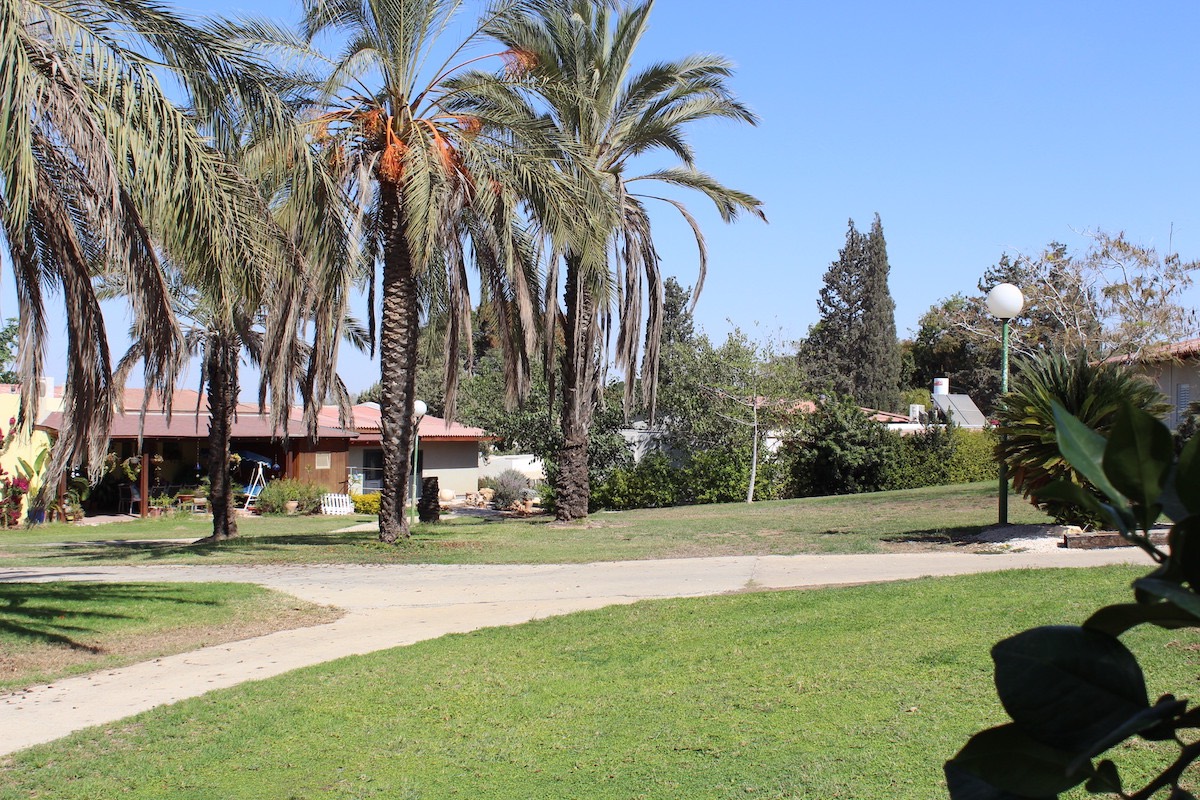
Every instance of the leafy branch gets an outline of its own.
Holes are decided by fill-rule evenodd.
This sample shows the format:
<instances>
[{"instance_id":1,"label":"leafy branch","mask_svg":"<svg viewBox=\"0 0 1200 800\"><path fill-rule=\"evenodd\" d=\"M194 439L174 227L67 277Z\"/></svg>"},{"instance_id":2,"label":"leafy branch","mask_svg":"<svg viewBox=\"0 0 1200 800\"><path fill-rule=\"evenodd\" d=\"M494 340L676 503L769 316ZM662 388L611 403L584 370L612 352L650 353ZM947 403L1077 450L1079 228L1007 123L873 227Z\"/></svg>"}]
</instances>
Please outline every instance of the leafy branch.
<instances>
[{"instance_id":1,"label":"leafy branch","mask_svg":"<svg viewBox=\"0 0 1200 800\"><path fill-rule=\"evenodd\" d=\"M1159 566L1133 584L1135 602L1102 607L1080 626L1045 626L1025 631L998 643L992 650L997 693L1012 722L976 734L944 768L950 795L955 800L1047 800L1082 783L1093 794L1112 794L1128 800L1146 800L1169 786L1169 800L1187 800L1196 796L1179 784L1190 765L1200 758L1200 742L1187 744L1178 732L1200 726L1200 710L1167 693L1151 705L1138 659L1118 638L1142 623L1169 629L1200 627L1200 446L1200 437L1194 437L1176 458L1169 429L1150 414L1126 404L1120 411L1107 440L1055 404L1054 412L1058 446L1063 457L1103 495L1103 499L1066 480L1057 481L1039 490L1039 497L1070 502L1107 517L1126 540L1144 550ZM1125 790L1118 768L1111 760L1092 760L1135 735L1149 741L1175 741L1181 748L1177 759L1141 789ZM1173 521L1165 553L1151 541L1150 531L1162 514Z\"/></svg>"}]
</instances>

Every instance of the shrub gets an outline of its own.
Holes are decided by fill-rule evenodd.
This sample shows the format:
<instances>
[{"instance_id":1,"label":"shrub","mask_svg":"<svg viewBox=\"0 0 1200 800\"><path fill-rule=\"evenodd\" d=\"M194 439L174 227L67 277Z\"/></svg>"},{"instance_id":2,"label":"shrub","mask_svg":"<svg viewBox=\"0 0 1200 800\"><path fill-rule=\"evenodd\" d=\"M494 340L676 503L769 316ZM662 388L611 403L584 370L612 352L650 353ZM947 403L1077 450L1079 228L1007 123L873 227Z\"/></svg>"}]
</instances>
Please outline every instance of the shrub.
<instances>
[{"instance_id":1,"label":"shrub","mask_svg":"<svg viewBox=\"0 0 1200 800\"><path fill-rule=\"evenodd\" d=\"M1162 396L1154 385L1124 364L1090 362L1085 352L1073 358L1057 354L1042 354L1020 362L1014 378L1012 391L1000 398L997 408L1001 434L1008 438L997 448L1009 467L1014 489L1027 497L1034 497L1041 488L1057 480L1067 480L1100 497L1098 490L1059 453L1052 404L1056 402L1091 429L1107 436L1119 409L1124 403L1159 416L1166 408ZM1059 522L1093 527L1102 520L1097 514L1061 500L1046 499L1032 501Z\"/></svg>"},{"instance_id":2,"label":"shrub","mask_svg":"<svg viewBox=\"0 0 1200 800\"><path fill-rule=\"evenodd\" d=\"M313 514L319 512L321 505L321 498L325 491L322 487L295 479L284 478L268 482L258 495L257 506L263 514L285 514L285 502L296 501L298 514Z\"/></svg>"},{"instance_id":3,"label":"shrub","mask_svg":"<svg viewBox=\"0 0 1200 800\"><path fill-rule=\"evenodd\" d=\"M491 488L496 492L492 500L497 508L503 509L522 499L522 490L529 488L528 478L517 470L509 469L502 472L493 479Z\"/></svg>"},{"instance_id":4,"label":"shrub","mask_svg":"<svg viewBox=\"0 0 1200 800\"><path fill-rule=\"evenodd\" d=\"M683 475L665 454L655 452L647 455L631 467L617 467L601 482L593 487L590 503L593 509L598 508L617 510L674 506L678 501Z\"/></svg>"},{"instance_id":5,"label":"shrub","mask_svg":"<svg viewBox=\"0 0 1200 800\"><path fill-rule=\"evenodd\" d=\"M994 479L997 475L997 464L994 450L997 439L993 431L969 431L953 426L931 426L917 433L898 437L889 445L891 460L886 466L883 489L907 489Z\"/></svg>"},{"instance_id":6,"label":"shrub","mask_svg":"<svg viewBox=\"0 0 1200 800\"><path fill-rule=\"evenodd\" d=\"M789 443L792 461L791 489L794 496L816 496L878 491L885 488L890 464L895 461L900 439L879 423L867 417L852 399L843 397L823 401L816 411L803 421L799 435Z\"/></svg>"},{"instance_id":7,"label":"shrub","mask_svg":"<svg viewBox=\"0 0 1200 800\"><path fill-rule=\"evenodd\" d=\"M355 513L359 514L379 516L380 511L381 495L377 492L362 494L354 494L350 496L355 509Z\"/></svg>"}]
</instances>

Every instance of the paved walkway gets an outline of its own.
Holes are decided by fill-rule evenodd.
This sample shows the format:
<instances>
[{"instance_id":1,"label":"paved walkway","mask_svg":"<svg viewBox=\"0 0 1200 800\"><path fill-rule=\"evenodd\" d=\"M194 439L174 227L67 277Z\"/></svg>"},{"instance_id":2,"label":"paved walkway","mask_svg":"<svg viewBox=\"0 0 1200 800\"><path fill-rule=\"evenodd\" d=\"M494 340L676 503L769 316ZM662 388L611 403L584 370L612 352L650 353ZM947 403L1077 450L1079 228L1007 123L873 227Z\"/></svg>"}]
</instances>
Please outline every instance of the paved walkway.
<instances>
[{"instance_id":1,"label":"paved walkway","mask_svg":"<svg viewBox=\"0 0 1200 800\"><path fill-rule=\"evenodd\" d=\"M746 590L826 586L1022 568L1150 562L1139 550L1124 548L1116 550L1039 552L1004 554L925 553L882 555L732 557L558 565L479 566L379 566L333 565L261 567L205 566L96 567L0 570L0 581L228 581L260 584L313 602L344 607L348 614L333 623L238 641L0 695L0 755L49 741L86 727L109 722L161 705L348 655L368 653L444 635L652 598L704 596Z\"/></svg>"}]
</instances>

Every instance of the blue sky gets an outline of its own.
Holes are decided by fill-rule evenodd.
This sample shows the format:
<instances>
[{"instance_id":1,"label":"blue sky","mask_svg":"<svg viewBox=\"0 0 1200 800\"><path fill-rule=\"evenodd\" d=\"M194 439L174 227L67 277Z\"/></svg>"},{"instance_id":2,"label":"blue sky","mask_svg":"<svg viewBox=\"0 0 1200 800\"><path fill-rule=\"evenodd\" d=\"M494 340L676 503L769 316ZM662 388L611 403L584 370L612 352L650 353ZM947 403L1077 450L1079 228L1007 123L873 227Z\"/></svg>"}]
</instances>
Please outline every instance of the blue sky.
<instances>
[{"instance_id":1,"label":"blue sky","mask_svg":"<svg viewBox=\"0 0 1200 800\"><path fill-rule=\"evenodd\" d=\"M713 338L723 338L732 323L800 338L817 318L816 299L823 273L843 243L849 217L864 230L878 211L888 242L898 334L906 337L930 304L955 292L973 292L980 274L1006 251L1036 252L1053 239L1082 250L1085 229L1124 230L1132 240L1166 250L1170 241L1185 259L1200 258L1196 86L1200 84L1200 62L1195 57L1195 32L1200 29L1200 3L1167 1L1145 4L1102 2L921 3L658 0L641 54L647 60L669 59L695 52L723 53L738 65L732 85L762 119L757 129L713 122L692 131L701 169L764 200L769 225L750 218L726 227L699 196L688 201L706 231L710 249L709 276L697 310L698 321ZM693 284L697 257L688 230L665 207L654 223L666 273ZM295 17L291 3L189 2L185 7L198 12ZM379 374L363 357L347 357L341 371L352 389L364 388ZM5 275L0 313L12 316L11 279ZM51 347L50 371L61 376L61 343Z\"/></svg>"}]
</instances>

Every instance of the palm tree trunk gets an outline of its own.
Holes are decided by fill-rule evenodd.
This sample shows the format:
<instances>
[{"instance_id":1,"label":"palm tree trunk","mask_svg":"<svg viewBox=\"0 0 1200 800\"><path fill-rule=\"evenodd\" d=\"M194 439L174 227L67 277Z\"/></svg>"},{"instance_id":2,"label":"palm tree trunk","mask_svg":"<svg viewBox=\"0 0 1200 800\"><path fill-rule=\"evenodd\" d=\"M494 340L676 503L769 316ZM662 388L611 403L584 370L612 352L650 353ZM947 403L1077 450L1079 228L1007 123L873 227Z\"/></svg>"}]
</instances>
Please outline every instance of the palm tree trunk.
<instances>
[{"instance_id":1,"label":"palm tree trunk","mask_svg":"<svg viewBox=\"0 0 1200 800\"><path fill-rule=\"evenodd\" d=\"M380 541L391 543L410 535L404 505L410 473L410 457L413 440L413 412L418 344L419 303L411 253L406 237L403 208L395 187L381 182L383 238L383 275L380 341L381 379L381 442L383 454L383 475L379 521Z\"/></svg>"},{"instance_id":2,"label":"palm tree trunk","mask_svg":"<svg viewBox=\"0 0 1200 800\"><path fill-rule=\"evenodd\" d=\"M230 444L238 394L238 368L240 344L224 335L216 335L209 339L205 353L210 424L208 470L210 478L209 503L213 516L213 532L209 540L220 541L237 536L236 508L233 498L230 471Z\"/></svg>"},{"instance_id":3,"label":"palm tree trunk","mask_svg":"<svg viewBox=\"0 0 1200 800\"><path fill-rule=\"evenodd\" d=\"M587 455L589 436L588 432L594 409L590 382L593 354L588 344L591 340L589 332L593 299L585 287L580 286L580 259L568 254L566 279L564 332L565 346L560 370L562 397L561 426L563 442L558 454L558 471L555 490L556 518L563 522L587 517L590 492Z\"/></svg>"}]
</instances>

